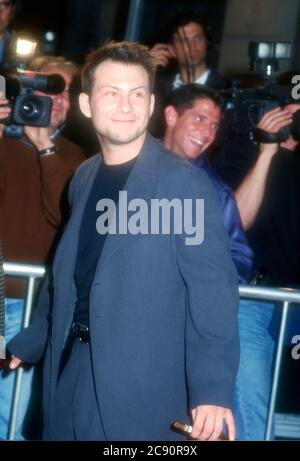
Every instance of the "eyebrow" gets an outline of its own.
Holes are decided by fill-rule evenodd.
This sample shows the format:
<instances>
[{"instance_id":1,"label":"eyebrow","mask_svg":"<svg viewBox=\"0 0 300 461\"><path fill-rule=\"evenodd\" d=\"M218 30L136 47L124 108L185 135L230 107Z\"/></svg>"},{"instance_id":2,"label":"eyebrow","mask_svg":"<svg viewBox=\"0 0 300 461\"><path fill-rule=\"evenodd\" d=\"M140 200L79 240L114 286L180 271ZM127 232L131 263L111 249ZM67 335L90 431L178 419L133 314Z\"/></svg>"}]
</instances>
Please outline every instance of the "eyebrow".
<instances>
[{"instance_id":1,"label":"eyebrow","mask_svg":"<svg viewBox=\"0 0 300 461\"><path fill-rule=\"evenodd\" d=\"M198 117L202 117L206 119L208 119L207 115L205 115L202 113L197 112L191 115ZM220 124L220 120L216 121L212 121L213 124Z\"/></svg>"},{"instance_id":2,"label":"eyebrow","mask_svg":"<svg viewBox=\"0 0 300 461\"><path fill-rule=\"evenodd\" d=\"M109 85L103 85L98 88L102 89L107 88L118 90L121 90L121 88L117 86ZM148 88L147 86L141 85L139 86L134 88L130 90L131 92L134 91L141 89L143 89L147 90Z\"/></svg>"}]
</instances>

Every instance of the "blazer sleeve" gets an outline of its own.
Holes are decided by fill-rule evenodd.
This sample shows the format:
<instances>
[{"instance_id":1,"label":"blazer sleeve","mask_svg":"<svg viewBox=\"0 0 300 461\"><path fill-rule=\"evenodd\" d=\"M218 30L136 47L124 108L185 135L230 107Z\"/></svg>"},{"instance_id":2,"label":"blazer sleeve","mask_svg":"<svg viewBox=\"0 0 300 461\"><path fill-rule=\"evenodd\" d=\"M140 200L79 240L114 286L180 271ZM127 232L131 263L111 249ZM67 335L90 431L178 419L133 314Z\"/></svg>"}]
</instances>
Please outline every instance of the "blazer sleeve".
<instances>
[{"instance_id":1,"label":"blazer sleeve","mask_svg":"<svg viewBox=\"0 0 300 461\"><path fill-rule=\"evenodd\" d=\"M42 359L48 342L50 327L51 313L50 308L51 304L50 297L51 299L49 278L46 277L42 286L37 306L34 310L32 320L30 326L22 330L7 344L7 348L10 353L27 363L37 363Z\"/></svg>"},{"instance_id":2,"label":"blazer sleeve","mask_svg":"<svg viewBox=\"0 0 300 461\"><path fill-rule=\"evenodd\" d=\"M232 261L229 246L228 238L223 224L217 197L205 174L195 170L191 174L184 186L184 191L188 190L191 199L204 199L204 220L199 225L203 226L204 234L203 242L198 245L188 245L186 240L187 234L177 235L175 247L178 267L187 288L186 333L186 347L187 381L189 393L189 405L191 409L201 404L219 405L228 408L232 406L234 383L239 361L239 344L237 314L239 301L237 272Z\"/></svg>"}]
</instances>

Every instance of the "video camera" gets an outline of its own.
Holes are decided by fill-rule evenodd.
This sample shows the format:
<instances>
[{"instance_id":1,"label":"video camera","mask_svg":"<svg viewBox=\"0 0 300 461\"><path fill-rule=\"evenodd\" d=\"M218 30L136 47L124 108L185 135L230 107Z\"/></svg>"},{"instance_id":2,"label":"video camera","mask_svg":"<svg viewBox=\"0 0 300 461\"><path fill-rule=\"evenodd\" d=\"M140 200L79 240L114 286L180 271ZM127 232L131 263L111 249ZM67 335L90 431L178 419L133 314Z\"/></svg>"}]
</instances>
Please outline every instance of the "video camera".
<instances>
[{"instance_id":1,"label":"video camera","mask_svg":"<svg viewBox=\"0 0 300 461\"><path fill-rule=\"evenodd\" d=\"M10 117L0 121L6 125L4 132L5 136L12 138L18 139L23 135L24 125L45 127L49 125L51 116L52 100L49 96L42 96L34 94L35 89L48 94L59 94L65 89L65 82L62 76L58 74L49 75L30 71L19 71L11 73L4 74L6 87L6 97L10 102L12 109Z\"/></svg>"},{"instance_id":2,"label":"video camera","mask_svg":"<svg viewBox=\"0 0 300 461\"><path fill-rule=\"evenodd\" d=\"M300 111L293 113L293 121L291 125L282 129L276 134L270 134L256 128L257 124L265 113L277 107L282 107L288 104L296 103L292 96L293 85L284 85L278 84L272 72L279 69L278 59L289 59L291 55L291 42L250 42L249 47L248 54L250 58L250 68L257 73L234 76L231 81L231 86L230 90L221 91L224 101L225 121L222 136L244 135L254 142L280 142L286 140L291 134L295 139L300 140Z\"/></svg>"},{"instance_id":3,"label":"video camera","mask_svg":"<svg viewBox=\"0 0 300 461\"><path fill-rule=\"evenodd\" d=\"M50 124L52 105L52 99L47 96L42 96L34 94L35 91L41 91L47 94L58 94L64 91L65 86L65 82L62 76L58 74L49 75L27 70L27 67L35 55L38 43L32 37L27 34L22 33L17 36L13 36L6 62L1 72L1 90L9 101L12 111L10 117L0 120L0 123L5 124L4 135L7 137L18 139L22 137L24 130L24 125L45 127Z\"/></svg>"}]
</instances>

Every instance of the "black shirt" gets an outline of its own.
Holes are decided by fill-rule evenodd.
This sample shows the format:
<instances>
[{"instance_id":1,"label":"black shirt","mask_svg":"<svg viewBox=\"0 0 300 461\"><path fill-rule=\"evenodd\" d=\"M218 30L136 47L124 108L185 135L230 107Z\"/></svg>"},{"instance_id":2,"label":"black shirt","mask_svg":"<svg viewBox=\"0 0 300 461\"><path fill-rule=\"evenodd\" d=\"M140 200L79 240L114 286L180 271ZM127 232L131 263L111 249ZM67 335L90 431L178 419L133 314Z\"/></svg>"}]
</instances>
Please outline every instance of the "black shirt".
<instances>
[{"instance_id":1,"label":"black shirt","mask_svg":"<svg viewBox=\"0 0 300 461\"><path fill-rule=\"evenodd\" d=\"M105 240L106 234L102 235L97 232L96 227L96 222L100 215L107 210L100 212L96 210L96 206L99 200L104 199L112 199L117 206L119 195L119 191L123 190L127 179L136 160L136 156L135 158L125 163L118 165L107 165L103 163L100 166L90 193L84 212L80 230L76 264L75 271L75 281L77 289L77 302L74 315L75 321L87 326L89 325L89 295L97 264L100 257Z\"/></svg>"}]
</instances>

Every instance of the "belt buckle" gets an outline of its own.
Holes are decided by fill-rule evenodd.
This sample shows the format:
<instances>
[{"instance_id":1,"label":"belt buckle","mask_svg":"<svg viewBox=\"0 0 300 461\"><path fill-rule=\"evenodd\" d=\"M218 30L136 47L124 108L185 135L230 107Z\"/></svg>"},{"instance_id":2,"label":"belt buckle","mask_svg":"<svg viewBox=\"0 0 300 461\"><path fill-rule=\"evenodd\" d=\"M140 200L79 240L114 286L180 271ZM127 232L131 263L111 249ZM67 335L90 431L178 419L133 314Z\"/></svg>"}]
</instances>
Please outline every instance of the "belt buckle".
<instances>
[{"instance_id":1,"label":"belt buckle","mask_svg":"<svg viewBox=\"0 0 300 461\"><path fill-rule=\"evenodd\" d=\"M90 338L89 331L89 327L82 325L78 323L75 323L73 329L75 336L79 338L79 341L82 343L88 343Z\"/></svg>"}]
</instances>

